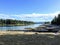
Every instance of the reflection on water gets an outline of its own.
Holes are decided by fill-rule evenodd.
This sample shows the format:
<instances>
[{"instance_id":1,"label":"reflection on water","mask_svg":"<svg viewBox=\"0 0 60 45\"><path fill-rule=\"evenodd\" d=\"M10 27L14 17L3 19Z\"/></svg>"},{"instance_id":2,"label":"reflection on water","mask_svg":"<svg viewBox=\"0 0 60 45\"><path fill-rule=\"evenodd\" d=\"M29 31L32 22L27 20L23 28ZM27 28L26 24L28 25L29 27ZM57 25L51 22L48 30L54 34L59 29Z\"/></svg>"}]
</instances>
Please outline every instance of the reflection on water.
<instances>
[{"instance_id":1,"label":"reflection on water","mask_svg":"<svg viewBox=\"0 0 60 45\"><path fill-rule=\"evenodd\" d=\"M24 28L34 28L40 26L42 24L32 24L34 25L22 26L6 26L0 27L0 30L24 30Z\"/></svg>"}]
</instances>

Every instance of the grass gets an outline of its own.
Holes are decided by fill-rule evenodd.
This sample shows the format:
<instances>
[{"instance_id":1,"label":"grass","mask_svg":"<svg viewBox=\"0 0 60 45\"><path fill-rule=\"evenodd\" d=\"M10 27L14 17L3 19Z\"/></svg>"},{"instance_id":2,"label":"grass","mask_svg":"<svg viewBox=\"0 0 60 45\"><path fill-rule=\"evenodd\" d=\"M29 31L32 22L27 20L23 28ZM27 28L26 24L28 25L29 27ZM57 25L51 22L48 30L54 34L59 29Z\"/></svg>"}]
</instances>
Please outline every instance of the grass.
<instances>
[{"instance_id":1,"label":"grass","mask_svg":"<svg viewBox=\"0 0 60 45\"><path fill-rule=\"evenodd\" d=\"M0 35L0 45L60 45L60 35L56 35L48 34L33 34L29 35L25 34L17 34L13 35L11 34L7 34L5 35Z\"/></svg>"}]
</instances>

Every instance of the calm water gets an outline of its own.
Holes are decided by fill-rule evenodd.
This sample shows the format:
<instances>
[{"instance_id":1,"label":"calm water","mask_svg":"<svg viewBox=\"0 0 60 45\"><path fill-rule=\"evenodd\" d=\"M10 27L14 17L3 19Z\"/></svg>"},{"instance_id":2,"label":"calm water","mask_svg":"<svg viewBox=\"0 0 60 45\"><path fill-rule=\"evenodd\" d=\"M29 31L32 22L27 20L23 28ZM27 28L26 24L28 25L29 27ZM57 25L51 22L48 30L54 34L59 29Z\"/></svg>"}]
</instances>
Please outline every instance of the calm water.
<instances>
[{"instance_id":1,"label":"calm water","mask_svg":"<svg viewBox=\"0 0 60 45\"><path fill-rule=\"evenodd\" d=\"M26 28L34 28L40 26L42 24L32 24L34 25L22 26L6 26L0 27L0 30L24 30Z\"/></svg>"}]
</instances>

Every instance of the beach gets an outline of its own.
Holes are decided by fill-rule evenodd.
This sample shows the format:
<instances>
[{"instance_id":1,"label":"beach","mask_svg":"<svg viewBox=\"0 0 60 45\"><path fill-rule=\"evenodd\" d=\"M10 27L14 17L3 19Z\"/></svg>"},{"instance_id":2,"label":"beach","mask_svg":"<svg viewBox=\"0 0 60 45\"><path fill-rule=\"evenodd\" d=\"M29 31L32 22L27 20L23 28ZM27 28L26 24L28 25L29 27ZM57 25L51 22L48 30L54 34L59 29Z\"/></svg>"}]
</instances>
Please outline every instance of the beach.
<instances>
[{"instance_id":1,"label":"beach","mask_svg":"<svg viewBox=\"0 0 60 45\"><path fill-rule=\"evenodd\" d=\"M0 45L60 45L60 33L56 34L57 33L52 33L44 32L46 33L42 32L41 33L35 32L29 32L17 31L0 31Z\"/></svg>"},{"instance_id":2,"label":"beach","mask_svg":"<svg viewBox=\"0 0 60 45\"><path fill-rule=\"evenodd\" d=\"M56 33L50 32L30 32L18 31L0 31L0 35L8 35L6 34L13 35L21 34L24 35L22 34L26 35L24 34L28 35L39 34L49 34L53 35L57 34L60 35L60 33Z\"/></svg>"},{"instance_id":3,"label":"beach","mask_svg":"<svg viewBox=\"0 0 60 45\"><path fill-rule=\"evenodd\" d=\"M26 28L26 30L7 30L3 31L5 30L0 30L0 45L60 45L60 30L59 26L49 25L41 25L41 26L34 29L30 28Z\"/></svg>"}]
</instances>

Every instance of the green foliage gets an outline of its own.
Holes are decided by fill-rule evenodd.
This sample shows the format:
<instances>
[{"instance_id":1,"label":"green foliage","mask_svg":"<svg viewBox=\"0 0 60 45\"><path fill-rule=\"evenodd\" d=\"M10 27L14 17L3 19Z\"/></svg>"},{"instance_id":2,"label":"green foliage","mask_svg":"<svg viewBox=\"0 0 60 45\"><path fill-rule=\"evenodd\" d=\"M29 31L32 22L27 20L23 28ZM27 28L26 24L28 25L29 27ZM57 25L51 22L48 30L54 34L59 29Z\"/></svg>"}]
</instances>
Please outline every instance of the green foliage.
<instances>
[{"instance_id":1,"label":"green foliage","mask_svg":"<svg viewBox=\"0 0 60 45\"><path fill-rule=\"evenodd\" d=\"M28 21L24 21L18 20L6 19L7 20L0 19L0 26L3 25L3 26L6 25L6 26L9 25L15 25L13 26L17 25L15 26L20 25L26 25L33 24L35 22Z\"/></svg>"},{"instance_id":2,"label":"green foliage","mask_svg":"<svg viewBox=\"0 0 60 45\"><path fill-rule=\"evenodd\" d=\"M51 24L58 25L60 25L60 15L59 13L57 18L55 15L55 17L51 22Z\"/></svg>"},{"instance_id":3,"label":"green foliage","mask_svg":"<svg viewBox=\"0 0 60 45\"><path fill-rule=\"evenodd\" d=\"M45 24L50 24L50 22L45 22Z\"/></svg>"}]
</instances>

